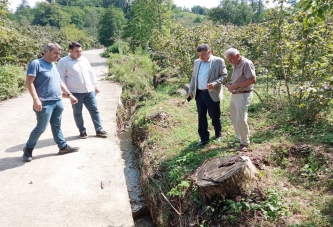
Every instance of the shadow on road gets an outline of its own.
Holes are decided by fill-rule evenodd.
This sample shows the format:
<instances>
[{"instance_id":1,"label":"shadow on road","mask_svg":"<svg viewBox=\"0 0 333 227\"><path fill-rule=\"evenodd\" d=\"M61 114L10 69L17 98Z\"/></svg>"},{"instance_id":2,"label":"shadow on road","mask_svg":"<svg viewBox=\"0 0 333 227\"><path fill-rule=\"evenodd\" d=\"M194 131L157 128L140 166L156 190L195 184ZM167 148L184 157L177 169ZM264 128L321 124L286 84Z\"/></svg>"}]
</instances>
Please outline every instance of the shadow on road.
<instances>
[{"instance_id":1,"label":"shadow on road","mask_svg":"<svg viewBox=\"0 0 333 227\"><path fill-rule=\"evenodd\" d=\"M38 140L37 144L35 148L42 148L56 145L53 139L54 138L49 138L51 139ZM24 152L22 151L25 145L25 142L24 144L20 144L6 149L5 152L17 152L19 151ZM69 136L71 137L67 137L64 139L68 142L69 141L79 140L80 139L79 136Z\"/></svg>"},{"instance_id":2,"label":"shadow on road","mask_svg":"<svg viewBox=\"0 0 333 227\"><path fill-rule=\"evenodd\" d=\"M23 165L27 163L23 160L22 156L18 156L20 157L9 157L0 159L0 172L3 171L7 170L12 169L23 166ZM55 156L58 154L56 153L53 153L49 154L45 154L41 155L33 156L34 161L35 160L48 157ZM22 154L23 156L23 151Z\"/></svg>"}]
</instances>

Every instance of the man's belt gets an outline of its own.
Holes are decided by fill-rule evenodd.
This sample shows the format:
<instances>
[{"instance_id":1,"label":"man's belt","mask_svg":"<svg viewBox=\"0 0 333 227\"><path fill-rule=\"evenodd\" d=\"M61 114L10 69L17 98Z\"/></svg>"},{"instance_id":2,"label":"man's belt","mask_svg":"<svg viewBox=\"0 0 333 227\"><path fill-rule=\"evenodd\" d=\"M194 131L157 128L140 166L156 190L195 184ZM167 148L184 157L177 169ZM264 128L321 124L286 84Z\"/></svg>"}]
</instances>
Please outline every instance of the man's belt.
<instances>
[{"instance_id":1,"label":"man's belt","mask_svg":"<svg viewBox=\"0 0 333 227\"><path fill-rule=\"evenodd\" d=\"M202 90L198 89L199 92L208 92L208 89L204 89Z\"/></svg>"},{"instance_id":2,"label":"man's belt","mask_svg":"<svg viewBox=\"0 0 333 227\"><path fill-rule=\"evenodd\" d=\"M233 94L240 94L249 93L253 91L251 90L248 90L244 91L237 91L231 93Z\"/></svg>"}]
</instances>

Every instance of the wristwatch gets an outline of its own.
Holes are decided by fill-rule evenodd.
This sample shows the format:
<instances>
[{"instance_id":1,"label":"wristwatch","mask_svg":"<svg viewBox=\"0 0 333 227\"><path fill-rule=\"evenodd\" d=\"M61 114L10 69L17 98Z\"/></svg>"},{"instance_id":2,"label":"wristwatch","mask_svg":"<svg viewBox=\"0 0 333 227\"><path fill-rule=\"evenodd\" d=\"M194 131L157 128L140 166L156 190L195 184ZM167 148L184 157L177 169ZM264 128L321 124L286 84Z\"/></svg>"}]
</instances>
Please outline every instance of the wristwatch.
<instances>
[{"instance_id":1,"label":"wristwatch","mask_svg":"<svg viewBox=\"0 0 333 227\"><path fill-rule=\"evenodd\" d=\"M69 97L73 94L71 93L66 94L67 97Z\"/></svg>"}]
</instances>

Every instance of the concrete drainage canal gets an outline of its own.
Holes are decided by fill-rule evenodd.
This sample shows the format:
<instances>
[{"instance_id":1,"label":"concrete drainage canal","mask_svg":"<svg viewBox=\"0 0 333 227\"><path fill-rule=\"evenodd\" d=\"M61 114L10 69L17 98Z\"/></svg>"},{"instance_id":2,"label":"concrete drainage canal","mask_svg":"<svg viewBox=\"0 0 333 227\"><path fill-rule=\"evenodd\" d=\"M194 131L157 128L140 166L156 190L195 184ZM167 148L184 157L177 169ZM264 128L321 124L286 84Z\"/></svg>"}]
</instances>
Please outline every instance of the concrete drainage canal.
<instances>
[{"instance_id":1,"label":"concrete drainage canal","mask_svg":"<svg viewBox=\"0 0 333 227\"><path fill-rule=\"evenodd\" d=\"M126 180L127 186L131 204L132 212L135 223L135 227L154 227L153 223L148 211L142 190L140 181L139 158L136 152L136 147L132 145L131 130L119 134L120 144L120 148L122 151L122 156L125 161L125 171L124 169Z\"/></svg>"}]
</instances>

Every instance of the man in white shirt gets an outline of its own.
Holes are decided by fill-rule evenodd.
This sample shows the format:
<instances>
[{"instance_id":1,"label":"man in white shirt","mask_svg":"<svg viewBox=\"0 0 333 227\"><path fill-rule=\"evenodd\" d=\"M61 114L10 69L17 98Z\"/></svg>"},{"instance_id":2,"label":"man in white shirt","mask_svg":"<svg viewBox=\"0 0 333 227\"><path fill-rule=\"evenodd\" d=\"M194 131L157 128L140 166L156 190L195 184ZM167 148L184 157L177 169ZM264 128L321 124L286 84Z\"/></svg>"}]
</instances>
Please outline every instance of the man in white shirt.
<instances>
[{"instance_id":1,"label":"man in white shirt","mask_svg":"<svg viewBox=\"0 0 333 227\"><path fill-rule=\"evenodd\" d=\"M79 130L81 139L85 139L88 137L84 126L84 122L82 114L83 103L88 110L92 119L96 133L96 136L103 137L107 137L107 132L102 128L99 111L98 110L95 95L100 92L96 78L88 59L82 56L82 45L77 42L71 42L69 45L69 55L60 59L58 65L58 70L60 74L62 80L66 85L70 92L77 98L78 102L76 105L72 105L75 122Z\"/></svg>"}]
</instances>

